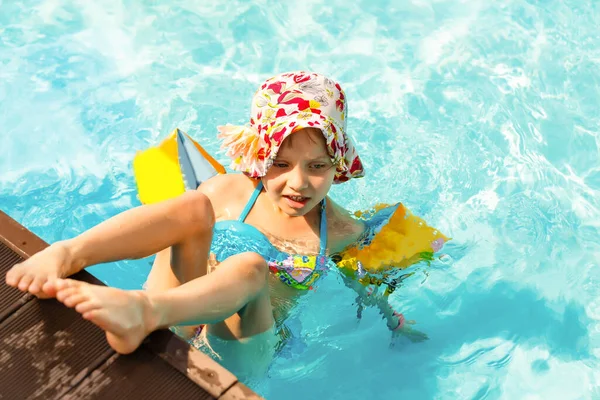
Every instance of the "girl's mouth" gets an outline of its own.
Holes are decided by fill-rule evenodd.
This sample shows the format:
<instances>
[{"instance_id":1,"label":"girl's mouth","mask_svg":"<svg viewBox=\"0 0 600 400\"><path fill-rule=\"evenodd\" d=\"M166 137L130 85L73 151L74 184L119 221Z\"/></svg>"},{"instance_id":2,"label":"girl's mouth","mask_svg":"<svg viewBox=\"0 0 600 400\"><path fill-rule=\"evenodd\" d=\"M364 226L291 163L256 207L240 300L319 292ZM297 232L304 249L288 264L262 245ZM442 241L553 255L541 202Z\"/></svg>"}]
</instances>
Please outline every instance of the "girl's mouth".
<instances>
[{"instance_id":1,"label":"girl's mouth","mask_svg":"<svg viewBox=\"0 0 600 400\"><path fill-rule=\"evenodd\" d=\"M310 199L311 198L300 196L283 196L287 201L289 206L293 208L301 208L305 206L306 204Z\"/></svg>"}]
</instances>

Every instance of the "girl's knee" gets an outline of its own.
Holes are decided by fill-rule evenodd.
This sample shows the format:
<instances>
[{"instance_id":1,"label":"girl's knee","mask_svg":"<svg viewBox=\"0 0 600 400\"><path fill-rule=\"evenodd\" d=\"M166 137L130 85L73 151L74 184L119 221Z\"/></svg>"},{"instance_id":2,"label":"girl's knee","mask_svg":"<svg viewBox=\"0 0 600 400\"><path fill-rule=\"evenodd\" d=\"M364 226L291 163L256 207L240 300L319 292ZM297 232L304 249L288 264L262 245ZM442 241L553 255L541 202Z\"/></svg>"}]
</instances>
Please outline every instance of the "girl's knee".
<instances>
[{"instance_id":1,"label":"girl's knee","mask_svg":"<svg viewBox=\"0 0 600 400\"><path fill-rule=\"evenodd\" d=\"M188 223L191 230L195 233L199 233L200 234L212 231L215 221L215 216L213 207L208 197L202 193L197 191L190 191L179 197L180 201L177 207L177 213Z\"/></svg>"},{"instance_id":2,"label":"girl's knee","mask_svg":"<svg viewBox=\"0 0 600 400\"><path fill-rule=\"evenodd\" d=\"M266 283L266 278L268 274L268 268L267 263L263 257L257 253L253 252L246 252L238 255L240 257L240 261L245 267L250 278L255 279L258 281Z\"/></svg>"}]
</instances>

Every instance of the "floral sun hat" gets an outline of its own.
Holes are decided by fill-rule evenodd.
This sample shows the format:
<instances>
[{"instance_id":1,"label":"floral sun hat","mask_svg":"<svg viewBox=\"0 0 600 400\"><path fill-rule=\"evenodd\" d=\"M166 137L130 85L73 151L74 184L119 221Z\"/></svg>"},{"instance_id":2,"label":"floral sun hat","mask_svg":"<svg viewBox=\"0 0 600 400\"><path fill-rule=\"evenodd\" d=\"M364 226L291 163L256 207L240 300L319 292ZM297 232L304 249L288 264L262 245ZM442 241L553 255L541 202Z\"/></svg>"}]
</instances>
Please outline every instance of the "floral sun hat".
<instances>
[{"instance_id":1,"label":"floral sun hat","mask_svg":"<svg viewBox=\"0 0 600 400\"><path fill-rule=\"evenodd\" d=\"M240 171L253 178L258 178L264 176L276 157L278 151L284 140L295 131L304 128L319 128L325 137L329 155L336 168L334 183L341 183L350 179L364 176L363 166L352 141L346 132L347 109L345 95L339 84L320 74L300 71L280 74L269 79L263 83L253 97L250 122L248 126L219 126L219 138L223 139L223 148L227 148L227 155L232 158L231 168Z\"/></svg>"}]
</instances>

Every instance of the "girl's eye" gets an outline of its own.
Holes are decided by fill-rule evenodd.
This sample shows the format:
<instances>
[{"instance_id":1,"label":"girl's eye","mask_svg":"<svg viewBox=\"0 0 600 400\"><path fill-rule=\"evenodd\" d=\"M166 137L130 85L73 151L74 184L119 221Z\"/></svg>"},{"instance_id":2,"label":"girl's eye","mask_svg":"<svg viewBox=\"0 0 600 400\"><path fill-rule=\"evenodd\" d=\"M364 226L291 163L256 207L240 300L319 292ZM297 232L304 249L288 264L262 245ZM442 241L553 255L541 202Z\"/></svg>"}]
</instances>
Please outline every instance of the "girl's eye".
<instances>
[{"instance_id":1,"label":"girl's eye","mask_svg":"<svg viewBox=\"0 0 600 400\"><path fill-rule=\"evenodd\" d=\"M324 164L313 164L312 167L314 169L323 169L327 166Z\"/></svg>"},{"instance_id":2,"label":"girl's eye","mask_svg":"<svg viewBox=\"0 0 600 400\"><path fill-rule=\"evenodd\" d=\"M278 168L285 168L287 167L287 163L281 162L274 162L273 165L274 166Z\"/></svg>"}]
</instances>

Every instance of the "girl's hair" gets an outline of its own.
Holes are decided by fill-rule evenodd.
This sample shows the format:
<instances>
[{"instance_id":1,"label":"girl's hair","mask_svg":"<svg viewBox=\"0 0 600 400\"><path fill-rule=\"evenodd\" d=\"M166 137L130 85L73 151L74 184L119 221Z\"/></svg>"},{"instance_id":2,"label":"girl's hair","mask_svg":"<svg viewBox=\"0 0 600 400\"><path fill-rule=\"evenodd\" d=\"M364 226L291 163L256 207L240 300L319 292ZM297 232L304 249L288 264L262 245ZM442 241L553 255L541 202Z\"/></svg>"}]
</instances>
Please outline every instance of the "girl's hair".
<instances>
[{"instance_id":1,"label":"girl's hair","mask_svg":"<svg viewBox=\"0 0 600 400\"><path fill-rule=\"evenodd\" d=\"M294 134L300 131L306 131L307 134L310 141L315 144L326 143L321 129L309 127L310 128L302 128L295 131L294 130ZM296 136L292 134L285 139L288 141L290 147L294 147L293 141Z\"/></svg>"}]
</instances>

